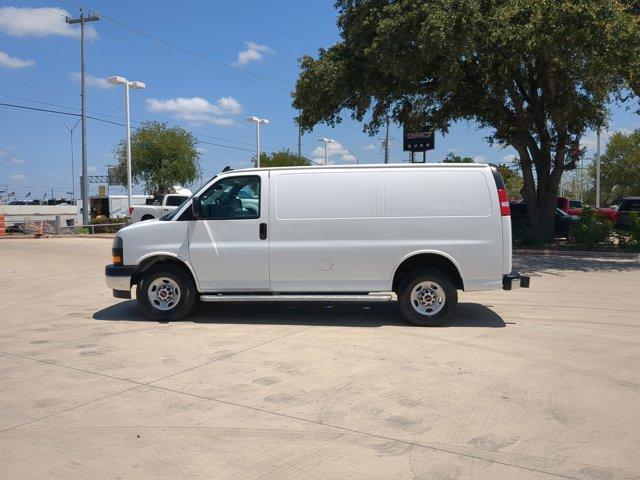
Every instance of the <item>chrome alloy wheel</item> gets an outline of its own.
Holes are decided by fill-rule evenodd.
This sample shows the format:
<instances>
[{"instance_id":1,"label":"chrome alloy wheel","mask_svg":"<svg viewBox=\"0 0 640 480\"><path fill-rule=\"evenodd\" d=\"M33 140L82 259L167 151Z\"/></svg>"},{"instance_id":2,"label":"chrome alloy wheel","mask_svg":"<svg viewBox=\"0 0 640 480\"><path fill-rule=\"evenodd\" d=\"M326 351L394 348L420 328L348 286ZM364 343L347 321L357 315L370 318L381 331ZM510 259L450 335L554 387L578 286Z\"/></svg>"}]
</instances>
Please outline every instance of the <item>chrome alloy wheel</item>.
<instances>
[{"instance_id":1,"label":"chrome alloy wheel","mask_svg":"<svg viewBox=\"0 0 640 480\"><path fill-rule=\"evenodd\" d=\"M166 277L159 277L152 282L148 287L147 294L149 301L154 308L161 311L169 311L176 307L180 300L181 296L181 291L179 286L173 279Z\"/></svg>"},{"instance_id":2,"label":"chrome alloy wheel","mask_svg":"<svg viewBox=\"0 0 640 480\"><path fill-rule=\"evenodd\" d=\"M415 311L422 315L431 316L437 314L444 307L446 300L446 296L442 287L437 283L430 281L423 281L415 286L411 292L410 301L412 306Z\"/></svg>"}]
</instances>

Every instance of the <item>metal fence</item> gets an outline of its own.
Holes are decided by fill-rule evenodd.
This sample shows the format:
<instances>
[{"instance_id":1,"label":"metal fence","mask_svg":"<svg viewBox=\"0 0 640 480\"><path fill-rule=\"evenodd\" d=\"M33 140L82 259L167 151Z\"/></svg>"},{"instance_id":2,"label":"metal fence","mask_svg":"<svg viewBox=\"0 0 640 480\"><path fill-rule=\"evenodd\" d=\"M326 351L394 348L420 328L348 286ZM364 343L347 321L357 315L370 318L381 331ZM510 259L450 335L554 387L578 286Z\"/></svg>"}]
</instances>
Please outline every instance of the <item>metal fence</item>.
<instances>
[{"instance_id":1,"label":"metal fence","mask_svg":"<svg viewBox=\"0 0 640 480\"><path fill-rule=\"evenodd\" d=\"M61 215L56 215L54 220L48 219L33 219L38 215L31 215L29 219L25 219L17 221L12 221L9 216L5 216L6 226L7 233L21 233L29 235L68 235L85 234L87 229L92 234L109 233L113 233L128 224L127 222L109 223L100 223L84 225L72 222L64 222Z\"/></svg>"}]
</instances>

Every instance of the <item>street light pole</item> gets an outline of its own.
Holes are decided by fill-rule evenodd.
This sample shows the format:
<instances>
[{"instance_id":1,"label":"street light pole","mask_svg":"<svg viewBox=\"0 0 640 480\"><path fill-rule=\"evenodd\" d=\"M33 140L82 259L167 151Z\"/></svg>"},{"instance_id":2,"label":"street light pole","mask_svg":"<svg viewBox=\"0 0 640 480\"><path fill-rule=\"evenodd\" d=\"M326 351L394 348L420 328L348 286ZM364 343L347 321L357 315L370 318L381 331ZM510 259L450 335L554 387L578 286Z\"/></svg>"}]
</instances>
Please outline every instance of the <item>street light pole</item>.
<instances>
[{"instance_id":1,"label":"street light pole","mask_svg":"<svg viewBox=\"0 0 640 480\"><path fill-rule=\"evenodd\" d=\"M125 85L125 112L126 144L127 166L127 179L128 201L128 211L130 215L132 204L132 171L131 148L131 137L130 114L130 99L129 90L130 88L139 89L143 89L146 87L145 83L137 81L128 81L126 78L118 76L112 76L107 79L109 83L116 85Z\"/></svg>"},{"instance_id":2,"label":"street light pole","mask_svg":"<svg viewBox=\"0 0 640 480\"><path fill-rule=\"evenodd\" d=\"M268 119L262 119L255 116L246 117L246 121L250 123L256 123L256 168L260 168L260 124L266 125L270 124Z\"/></svg>"},{"instance_id":3,"label":"street light pole","mask_svg":"<svg viewBox=\"0 0 640 480\"><path fill-rule=\"evenodd\" d=\"M69 134L71 138L71 201L75 206L76 202L76 180L75 163L73 160L73 132L76 128L80 122L79 118L73 127L71 127L61 120L57 120L68 130L69 130Z\"/></svg>"},{"instance_id":4,"label":"street light pole","mask_svg":"<svg viewBox=\"0 0 640 480\"><path fill-rule=\"evenodd\" d=\"M69 127L64 121L60 120L60 121L70 133L70 142L71 164L72 186L72 204L76 206L75 189L75 178L74 155L74 146L73 137L74 131L80 122L80 118L73 127Z\"/></svg>"},{"instance_id":5,"label":"street light pole","mask_svg":"<svg viewBox=\"0 0 640 480\"><path fill-rule=\"evenodd\" d=\"M601 130L598 126L596 137L596 198L595 202L596 204L596 208L600 208L600 204L601 174L601 157L600 152Z\"/></svg>"},{"instance_id":6,"label":"street light pole","mask_svg":"<svg viewBox=\"0 0 640 480\"><path fill-rule=\"evenodd\" d=\"M356 160L356 164L359 164L359 159L357 155L349 148L348 147L344 147L346 150L350 152L355 159Z\"/></svg>"},{"instance_id":7,"label":"street light pole","mask_svg":"<svg viewBox=\"0 0 640 480\"><path fill-rule=\"evenodd\" d=\"M128 80L125 84L125 105L126 115L125 120L127 152L127 172L128 206L128 211L130 215L132 204L132 180L131 149L131 137L130 114L130 106L129 83Z\"/></svg>"},{"instance_id":8,"label":"street light pole","mask_svg":"<svg viewBox=\"0 0 640 480\"><path fill-rule=\"evenodd\" d=\"M328 165L328 144L331 143L336 143L336 141L330 138L323 137L318 139L320 141L324 143L324 165Z\"/></svg>"}]
</instances>

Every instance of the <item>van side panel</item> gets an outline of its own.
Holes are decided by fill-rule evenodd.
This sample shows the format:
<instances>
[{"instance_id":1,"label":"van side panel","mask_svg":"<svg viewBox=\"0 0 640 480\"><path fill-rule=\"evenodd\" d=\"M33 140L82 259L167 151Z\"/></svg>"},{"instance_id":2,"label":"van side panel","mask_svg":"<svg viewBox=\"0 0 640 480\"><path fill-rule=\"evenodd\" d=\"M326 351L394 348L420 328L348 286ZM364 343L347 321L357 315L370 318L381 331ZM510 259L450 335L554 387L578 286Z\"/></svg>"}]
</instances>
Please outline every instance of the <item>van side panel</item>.
<instances>
[{"instance_id":1,"label":"van side panel","mask_svg":"<svg viewBox=\"0 0 640 480\"><path fill-rule=\"evenodd\" d=\"M502 276L502 227L497 196L487 180L493 181L488 167L458 169L403 168L308 171L271 171L270 246L270 286L272 291L303 292L361 292L390 290L395 269L401 261L416 253L430 252L443 254L453 259L459 266L466 290L500 289Z\"/></svg>"},{"instance_id":2,"label":"van side panel","mask_svg":"<svg viewBox=\"0 0 640 480\"><path fill-rule=\"evenodd\" d=\"M423 251L442 252L453 259L459 266L465 290L488 290L501 288L502 276L502 225L496 189L489 169L485 167L477 169L424 169L391 171L385 175L385 207L383 215L386 221L386 228L402 233L410 245L420 245Z\"/></svg>"}]
</instances>

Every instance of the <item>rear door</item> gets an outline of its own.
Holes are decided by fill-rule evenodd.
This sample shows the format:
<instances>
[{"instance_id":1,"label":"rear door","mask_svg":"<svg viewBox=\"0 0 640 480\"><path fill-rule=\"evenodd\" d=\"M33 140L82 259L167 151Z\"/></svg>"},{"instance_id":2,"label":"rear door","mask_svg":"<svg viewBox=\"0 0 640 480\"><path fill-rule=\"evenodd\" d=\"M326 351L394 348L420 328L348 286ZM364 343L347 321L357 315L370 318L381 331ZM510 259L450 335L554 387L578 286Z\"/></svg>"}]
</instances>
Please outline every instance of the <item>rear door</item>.
<instances>
[{"instance_id":1,"label":"rear door","mask_svg":"<svg viewBox=\"0 0 640 480\"><path fill-rule=\"evenodd\" d=\"M248 174L226 175L220 178L200 195L202 218L194 222L190 235L189 250L190 262L196 274L199 288L204 291L254 291L267 290L269 286L269 241L266 235L266 224L268 217L269 171ZM246 201L247 197L253 200L250 209Z\"/></svg>"}]
</instances>

